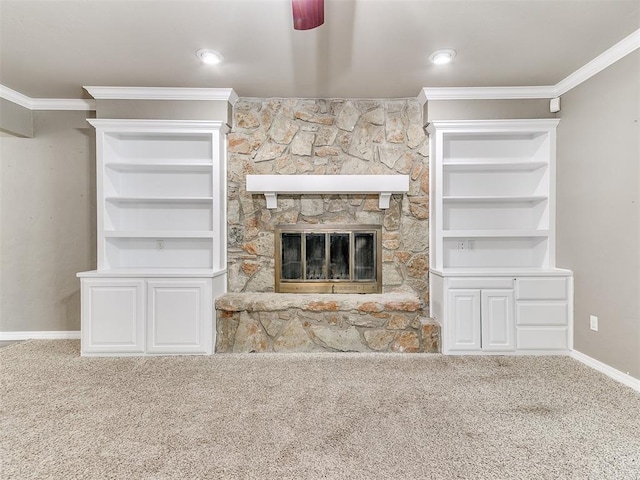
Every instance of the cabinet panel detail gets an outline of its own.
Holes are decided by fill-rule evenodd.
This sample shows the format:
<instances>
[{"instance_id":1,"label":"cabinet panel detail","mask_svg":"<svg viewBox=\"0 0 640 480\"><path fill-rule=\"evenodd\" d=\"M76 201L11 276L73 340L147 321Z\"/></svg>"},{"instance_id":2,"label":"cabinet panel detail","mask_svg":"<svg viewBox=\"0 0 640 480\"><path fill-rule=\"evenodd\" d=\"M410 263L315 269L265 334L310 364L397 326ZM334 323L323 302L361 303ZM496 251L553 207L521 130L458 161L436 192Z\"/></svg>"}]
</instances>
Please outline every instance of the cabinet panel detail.
<instances>
[{"instance_id":1,"label":"cabinet panel detail","mask_svg":"<svg viewBox=\"0 0 640 480\"><path fill-rule=\"evenodd\" d=\"M508 277L496 277L492 278L472 277L460 277L458 278L449 278L447 285L450 288L483 289L491 288L496 289L513 289L513 279Z\"/></svg>"},{"instance_id":2,"label":"cabinet panel detail","mask_svg":"<svg viewBox=\"0 0 640 480\"><path fill-rule=\"evenodd\" d=\"M148 318L147 351L151 353L205 353L207 341L206 335L211 331L206 322L212 323L212 316L207 317L206 300L205 302L207 282L203 281L157 280L159 281L148 281Z\"/></svg>"},{"instance_id":3,"label":"cabinet panel detail","mask_svg":"<svg viewBox=\"0 0 640 480\"><path fill-rule=\"evenodd\" d=\"M563 302L545 301L522 302L518 301L516 304L516 321L517 325L566 325L568 314L568 302Z\"/></svg>"},{"instance_id":4,"label":"cabinet panel detail","mask_svg":"<svg viewBox=\"0 0 640 480\"><path fill-rule=\"evenodd\" d=\"M115 351L125 353L144 352L144 282L134 280L112 281L90 280L83 280L82 287L82 351L87 353Z\"/></svg>"},{"instance_id":5,"label":"cabinet panel detail","mask_svg":"<svg viewBox=\"0 0 640 480\"><path fill-rule=\"evenodd\" d=\"M451 350L478 350L481 346L480 315L480 290L449 290L449 310L450 316L448 324L449 346Z\"/></svg>"},{"instance_id":6,"label":"cabinet panel detail","mask_svg":"<svg viewBox=\"0 0 640 480\"><path fill-rule=\"evenodd\" d=\"M513 290L483 290L481 294L481 312L482 346L483 350L491 351L514 350L514 332L513 307Z\"/></svg>"},{"instance_id":7,"label":"cabinet panel detail","mask_svg":"<svg viewBox=\"0 0 640 480\"><path fill-rule=\"evenodd\" d=\"M516 280L516 300L532 299L563 300L567 298L567 278L520 278Z\"/></svg>"},{"instance_id":8,"label":"cabinet panel detail","mask_svg":"<svg viewBox=\"0 0 640 480\"><path fill-rule=\"evenodd\" d=\"M564 327L550 327L546 328L534 327L518 327L517 332L517 348L523 350L566 350L568 347L568 329Z\"/></svg>"}]
</instances>

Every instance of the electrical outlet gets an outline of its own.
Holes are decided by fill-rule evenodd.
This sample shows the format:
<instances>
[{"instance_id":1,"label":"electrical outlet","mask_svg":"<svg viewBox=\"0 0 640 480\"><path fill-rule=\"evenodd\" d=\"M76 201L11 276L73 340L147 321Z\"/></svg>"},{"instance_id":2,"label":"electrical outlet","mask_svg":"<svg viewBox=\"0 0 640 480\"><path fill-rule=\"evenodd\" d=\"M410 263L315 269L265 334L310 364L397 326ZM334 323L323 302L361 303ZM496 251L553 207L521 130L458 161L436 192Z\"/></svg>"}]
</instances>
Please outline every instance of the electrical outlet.
<instances>
[{"instance_id":1,"label":"electrical outlet","mask_svg":"<svg viewBox=\"0 0 640 480\"><path fill-rule=\"evenodd\" d=\"M469 240L459 240L457 244L457 247L458 251L467 251L471 249L471 244Z\"/></svg>"},{"instance_id":2,"label":"electrical outlet","mask_svg":"<svg viewBox=\"0 0 640 480\"><path fill-rule=\"evenodd\" d=\"M593 315L590 315L590 329L594 331L598 331L598 317Z\"/></svg>"}]
</instances>

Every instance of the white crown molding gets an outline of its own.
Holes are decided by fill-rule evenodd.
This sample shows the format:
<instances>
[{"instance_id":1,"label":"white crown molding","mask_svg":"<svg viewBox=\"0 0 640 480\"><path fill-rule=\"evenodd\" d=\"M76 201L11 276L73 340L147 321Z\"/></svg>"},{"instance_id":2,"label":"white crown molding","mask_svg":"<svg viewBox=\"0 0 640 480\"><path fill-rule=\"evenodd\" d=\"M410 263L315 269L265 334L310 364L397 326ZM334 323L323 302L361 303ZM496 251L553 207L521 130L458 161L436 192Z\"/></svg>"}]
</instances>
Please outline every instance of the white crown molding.
<instances>
[{"instance_id":1,"label":"white crown molding","mask_svg":"<svg viewBox=\"0 0 640 480\"><path fill-rule=\"evenodd\" d=\"M560 96L587 80L640 47L640 29L632 33L597 57L553 86L505 87L443 87L423 88L417 98L422 104L430 100L464 100L497 99L552 99Z\"/></svg>"},{"instance_id":2,"label":"white crown molding","mask_svg":"<svg viewBox=\"0 0 640 480\"><path fill-rule=\"evenodd\" d=\"M29 97L7 87L3 85L0 85L0 98L2 98L18 105L31 110L32 108L33 100Z\"/></svg>"},{"instance_id":3,"label":"white crown molding","mask_svg":"<svg viewBox=\"0 0 640 480\"><path fill-rule=\"evenodd\" d=\"M96 108L94 100L84 99L44 99L39 98L35 99L32 99L32 110L44 110L67 111L95 111Z\"/></svg>"},{"instance_id":4,"label":"white crown molding","mask_svg":"<svg viewBox=\"0 0 640 480\"><path fill-rule=\"evenodd\" d=\"M592 368L627 386L639 392L640 392L640 380L618 370L585 354L575 350L570 353L571 357Z\"/></svg>"},{"instance_id":5,"label":"white crown molding","mask_svg":"<svg viewBox=\"0 0 640 480\"><path fill-rule=\"evenodd\" d=\"M31 98L0 84L0 97L5 99L30 110L52 110L59 111L63 110L70 111L91 111L95 110L95 101L91 100L77 99L57 99Z\"/></svg>"},{"instance_id":6,"label":"white crown molding","mask_svg":"<svg viewBox=\"0 0 640 480\"><path fill-rule=\"evenodd\" d=\"M232 88L194 88L172 87L114 87L92 86L85 86L84 89L93 97L98 100L201 100L207 100L226 101L233 104L238 100L238 96Z\"/></svg>"},{"instance_id":7,"label":"white crown molding","mask_svg":"<svg viewBox=\"0 0 640 480\"><path fill-rule=\"evenodd\" d=\"M554 86L525 86L517 87L441 87L423 88L418 97L421 102L437 100L476 100L499 99L550 99L556 96Z\"/></svg>"},{"instance_id":8,"label":"white crown molding","mask_svg":"<svg viewBox=\"0 0 640 480\"><path fill-rule=\"evenodd\" d=\"M601 54L555 85L556 96L562 95L595 75L640 47L640 28Z\"/></svg>"},{"instance_id":9,"label":"white crown molding","mask_svg":"<svg viewBox=\"0 0 640 480\"><path fill-rule=\"evenodd\" d=\"M153 119L87 119L87 122L93 126L107 131L115 129L119 131L156 131L164 129L174 129L177 127L184 129L209 131L207 130L222 130L225 134L229 128L226 122L205 120L175 120Z\"/></svg>"},{"instance_id":10,"label":"white crown molding","mask_svg":"<svg viewBox=\"0 0 640 480\"><path fill-rule=\"evenodd\" d=\"M44 339L48 340L61 339L80 339L81 331L10 331L8 332L0 332L0 341L18 341L32 339Z\"/></svg>"}]
</instances>

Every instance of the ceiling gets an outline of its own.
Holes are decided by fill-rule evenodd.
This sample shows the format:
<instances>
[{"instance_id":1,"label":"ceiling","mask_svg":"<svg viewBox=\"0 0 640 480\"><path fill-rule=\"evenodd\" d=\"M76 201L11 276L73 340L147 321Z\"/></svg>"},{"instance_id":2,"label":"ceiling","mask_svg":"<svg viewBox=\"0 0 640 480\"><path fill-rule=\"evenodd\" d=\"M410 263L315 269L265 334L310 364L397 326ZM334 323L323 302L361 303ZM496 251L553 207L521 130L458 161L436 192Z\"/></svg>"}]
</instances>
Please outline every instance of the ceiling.
<instances>
[{"instance_id":1,"label":"ceiling","mask_svg":"<svg viewBox=\"0 0 640 480\"><path fill-rule=\"evenodd\" d=\"M291 0L0 0L0 84L33 98L88 98L83 86L196 87L232 87L241 97L323 97L380 98L415 97L423 87L535 86L555 84L640 27L640 0L325 0L325 25L305 32L292 30ZM458 53L453 63L445 66L431 66L427 55L439 48L454 48ZM218 66L202 65L194 54L198 48L210 48L221 52L226 60Z\"/></svg>"}]
</instances>

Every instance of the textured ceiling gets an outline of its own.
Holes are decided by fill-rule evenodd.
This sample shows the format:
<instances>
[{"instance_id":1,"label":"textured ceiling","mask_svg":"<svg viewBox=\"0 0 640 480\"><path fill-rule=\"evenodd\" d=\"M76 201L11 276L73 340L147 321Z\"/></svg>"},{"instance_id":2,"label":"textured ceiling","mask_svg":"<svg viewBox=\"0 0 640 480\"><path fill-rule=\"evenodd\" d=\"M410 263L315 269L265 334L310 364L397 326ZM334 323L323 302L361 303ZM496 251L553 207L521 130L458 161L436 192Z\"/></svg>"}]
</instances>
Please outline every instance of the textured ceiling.
<instances>
[{"instance_id":1,"label":"textured ceiling","mask_svg":"<svg viewBox=\"0 0 640 480\"><path fill-rule=\"evenodd\" d=\"M555 84L640 27L640 0L497 0L326 0L325 25L310 31L293 31L290 0L0 0L0 84L34 98L86 98L82 85L122 86L231 87L244 97L415 97L422 87L447 86L514 86ZM453 63L442 68L428 64L428 54L439 48L453 48L459 53ZM201 65L194 54L198 48L212 48L224 54L225 62L215 67Z\"/></svg>"}]
</instances>

